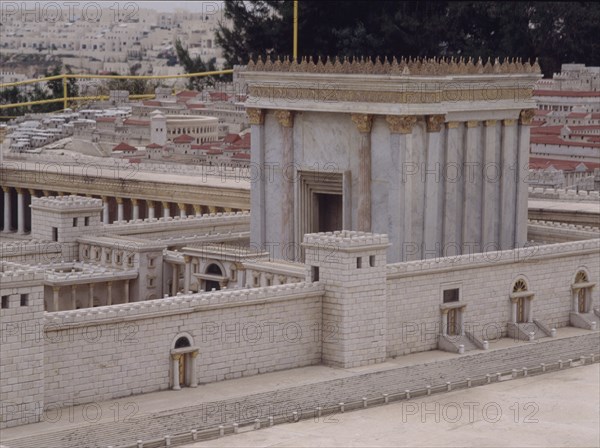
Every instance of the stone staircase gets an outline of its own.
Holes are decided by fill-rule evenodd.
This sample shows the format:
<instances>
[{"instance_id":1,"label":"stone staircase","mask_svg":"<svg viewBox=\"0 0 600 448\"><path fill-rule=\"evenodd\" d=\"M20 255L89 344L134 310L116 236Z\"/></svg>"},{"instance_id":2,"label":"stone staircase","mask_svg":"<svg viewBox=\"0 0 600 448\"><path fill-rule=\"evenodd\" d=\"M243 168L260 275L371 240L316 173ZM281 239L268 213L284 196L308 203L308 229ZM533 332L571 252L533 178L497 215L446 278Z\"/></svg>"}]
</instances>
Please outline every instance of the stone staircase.
<instances>
[{"instance_id":1,"label":"stone staircase","mask_svg":"<svg viewBox=\"0 0 600 448\"><path fill-rule=\"evenodd\" d=\"M585 313L578 313L570 312L570 325L574 327L586 329L590 330L595 329L600 329L600 318L598 315L600 313L597 309L593 312Z\"/></svg>"},{"instance_id":2,"label":"stone staircase","mask_svg":"<svg viewBox=\"0 0 600 448\"><path fill-rule=\"evenodd\" d=\"M468 336L464 335L458 336L449 336L439 335L438 344L438 348L445 351L455 353L459 353L459 346L462 345L464 346L464 352L480 349L470 340Z\"/></svg>"},{"instance_id":3,"label":"stone staircase","mask_svg":"<svg viewBox=\"0 0 600 448\"><path fill-rule=\"evenodd\" d=\"M550 331L545 325L538 321L534 320L534 322L518 323L507 323L507 332L509 337L515 340L530 341L530 334L533 333L533 340L537 340L541 338L551 336Z\"/></svg>"}]
</instances>

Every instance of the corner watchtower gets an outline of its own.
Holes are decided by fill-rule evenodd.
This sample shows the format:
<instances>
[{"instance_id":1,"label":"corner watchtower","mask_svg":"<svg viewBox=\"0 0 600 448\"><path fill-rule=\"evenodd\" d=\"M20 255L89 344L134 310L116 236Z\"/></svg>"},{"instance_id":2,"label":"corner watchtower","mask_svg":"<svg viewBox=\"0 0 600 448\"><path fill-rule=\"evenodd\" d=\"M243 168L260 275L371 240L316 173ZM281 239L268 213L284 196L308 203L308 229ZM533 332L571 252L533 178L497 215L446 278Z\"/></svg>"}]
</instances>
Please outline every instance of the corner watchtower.
<instances>
[{"instance_id":1,"label":"corner watchtower","mask_svg":"<svg viewBox=\"0 0 600 448\"><path fill-rule=\"evenodd\" d=\"M387 298L386 275L386 253L389 243L387 235L373 234L364 232L343 230L334 232L311 234L304 235L305 262L307 269L307 281L319 281L325 285L325 293L323 297L323 328L325 329L322 342L322 360L324 364L347 368L383 362L386 357L386 308Z\"/></svg>"}]
</instances>

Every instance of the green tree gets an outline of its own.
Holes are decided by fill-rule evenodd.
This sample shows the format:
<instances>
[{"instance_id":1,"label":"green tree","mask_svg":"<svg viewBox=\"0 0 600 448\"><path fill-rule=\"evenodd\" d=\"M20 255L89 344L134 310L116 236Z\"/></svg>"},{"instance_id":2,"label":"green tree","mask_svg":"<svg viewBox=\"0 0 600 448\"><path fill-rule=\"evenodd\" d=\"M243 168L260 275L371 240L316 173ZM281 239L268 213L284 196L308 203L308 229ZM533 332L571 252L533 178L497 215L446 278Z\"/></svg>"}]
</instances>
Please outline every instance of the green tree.
<instances>
[{"instance_id":1,"label":"green tree","mask_svg":"<svg viewBox=\"0 0 600 448\"><path fill-rule=\"evenodd\" d=\"M211 58L206 62L199 56L192 58L189 54L188 49L184 48L179 38L176 42L175 47L178 59L180 64L184 69L186 73L196 73L212 71L216 71L216 58ZM214 85L215 82L223 79L223 77L218 75L212 75L214 76L202 77L196 77L188 78L188 89L201 91L206 86Z\"/></svg>"},{"instance_id":2,"label":"green tree","mask_svg":"<svg viewBox=\"0 0 600 448\"><path fill-rule=\"evenodd\" d=\"M301 0L299 4L299 56L402 56L409 57L458 56L490 58L520 57L527 59L539 58L542 69L547 76L559 70L561 63L576 62L600 66L600 2L485 2L377 1L331 1ZM249 2L238 0L225 0L224 15L227 20L218 27L216 42L223 50L228 65L248 63L249 58L268 55L272 57L290 56L292 52L292 30L293 2L281 0L265 0Z\"/></svg>"}]
</instances>

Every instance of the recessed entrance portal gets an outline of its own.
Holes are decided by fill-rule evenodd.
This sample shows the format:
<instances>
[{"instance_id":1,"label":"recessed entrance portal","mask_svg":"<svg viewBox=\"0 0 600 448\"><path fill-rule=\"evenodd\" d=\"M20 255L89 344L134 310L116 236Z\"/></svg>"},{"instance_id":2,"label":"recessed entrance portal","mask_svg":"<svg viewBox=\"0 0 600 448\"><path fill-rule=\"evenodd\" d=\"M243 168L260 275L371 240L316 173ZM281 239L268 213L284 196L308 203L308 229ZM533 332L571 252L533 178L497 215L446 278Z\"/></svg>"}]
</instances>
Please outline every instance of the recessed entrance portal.
<instances>
[{"instance_id":1,"label":"recessed entrance portal","mask_svg":"<svg viewBox=\"0 0 600 448\"><path fill-rule=\"evenodd\" d=\"M315 193L313 196L313 201L315 212L314 232L330 232L343 229L343 220L342 209L343 211L342 195L336 194Z\"/></svg>"}]
</instances>

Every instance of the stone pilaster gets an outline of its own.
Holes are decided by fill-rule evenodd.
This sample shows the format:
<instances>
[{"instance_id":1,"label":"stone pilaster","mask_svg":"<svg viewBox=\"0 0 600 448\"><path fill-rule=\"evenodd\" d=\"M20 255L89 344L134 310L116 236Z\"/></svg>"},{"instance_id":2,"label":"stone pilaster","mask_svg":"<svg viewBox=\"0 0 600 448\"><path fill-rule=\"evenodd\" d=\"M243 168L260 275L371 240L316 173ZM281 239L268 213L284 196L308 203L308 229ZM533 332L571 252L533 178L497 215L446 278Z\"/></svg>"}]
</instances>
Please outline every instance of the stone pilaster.
<instances>
[{"instance_id":1,"label":"stone pilaster","mask_svg":"<svg viewBox=\"0 0 600 448\"><path fill-rule=\"evenodd\" d=\"M265 248L266 238L266 203L265 199L266 191L265 184L266 180L265 171L265 128L264 124L265 114L263 110L254 108L247 108L246 110L251 128L251 189L250 193L253 212L251 215L251 241L261 249Z\"/></svg>"},{"instance_id":2,"label":"stone pilaster","mask_svg":"<svg viewBox=\"0 0 600 448\"><path fill-rule=\"evenodd\" d=\"M134 198L131 199L132 205L132 219L135 220L139 219L139 203L138 199Z\"/></svg>"},{"instance_id":3,"label":"stone pilaster","mask_svg":"<svg viewBox=\"0 0 600 448\"><path fill-rule=\"evenodd\" d=\"M481 213L482 189L482 161L481 122L472 120L467 122L465 162L463 168L464 198L463 233L462 238L463 252L478 252L481 248L481 222L482 218Z\"/></svg>"},{"instance_id":4,"label":"stone pilaster","mask_svg":"<svg viewBox=\"0 0 600 448\"><path fill-rule=\"evenodd\" d=\"M423 258L431 258L440 256L442 248L442 226L439 225L442 221L443 203L442 205L444 183L442 182L441 173L443 161L443 147L442 132L445 117L442 115L432 115L426 117L427 143L427 147L425 169L423 176L425 184L425 190L423 244Z\"/></svg>"},{"instance_id":5,"label":"stone pilaster","mask_svg":"<svg viewBox=\"0 0 600 448\"><path fill-rule=\"evenodd\" d=\"M275 115L278 122L282 128L283 145L282 162L282 184L283 188L282 195L282 223L282 242L285 247L291 248L291 251L287 250L285 255L293 261L295 258L295 253L293 245L294 241L294 180L296 176L294 170L293 120L294 118L292 111L286 110L276 110Z\"/></svg>"},{"instance_id":6,"label":"stone pilaster","mask_svg":"<svg viewBox=\"0 0 600 448\"><path fill-rule=\"evenodd\" d=\"M358 224L357 226L359 231L369 232L371 229L371 139L372 115L364 114L351 114L351 118L360 133L359 154L358 191Z\"/></svg>"},{"instance_id":7,"label":"stone pilaster","mask_svg":"<svg viewBox=\"0 0 600 448\"><path fill-rule=\"evenodd\" d=\"M502 147L501 166L502 174L500 190L500 212L499 217L500 221L499 238L499 242L501 250L506 250L514 248L515 242L515 233L516 193L518 180L515 162L517 159L517 147L518 145L516 120L510 119L502 121Z\"/></svg>"},{"instance_id":8,"label":"stone pilaster","mask_svg":"<svg viewBox=\"0 0 600 448\"><path fill-rule=\"evenodd\" d=\"M417 120L417 116L405 116L387 115L386 119L390 132L390 161L387 174L390 184L388 195L388 209L389 219L396 227L389 231L391 246L388 252L388 262L393 263L403 261L403 249L410 240L405 229L405 221L410 209L406 204L406 186L405 171L408 153L412 144L412 132Z\"/></svg>"},{"instance_id":9,"label":"stone pilaster","mask_svg":"<svg viewBox=\"0 0 600 448\"><path fill-rule=\"evenodd\" d=\"M515 234L515 243L516 247L523 247L527 241L528 197L528 185L527 181L528 177L529 159L530 126L535 113L535 109L523 109L520 114L519 127L518 131L517 168L518 177L517 186Z\"/></svg>"},{"instance_id":10,"label":"stone pilaster","mask_svg":"<svg viewBox=\"0 0 600 448\"><path fill-rule=\"evenodd\" d=\"M485 120L484 135L483 186L481 207L482 209L482 226L481 230L482 240L482 250L489 251L499 250L499 245L498 228L499 206L500 167L499 160L499 143L497 134L498 124L497 120Z\"/></svg>"},{"instance_id":11,"label":"stone pilaster","mask_svg":"<svg viewBox=\"0 0 600 448\"><path fill-rule=\"evenodd\" d=\"M3 228L4 232L11 232L11 195L10 193L11 187L6 186L2 186L4 197L4 205Z\"/></svg>"},{"instance_id":12,"label":"stone pilaster","mask_svg":"<svg viewBox=\"0 0 600 448\"><path fill-rule=\"evenodd\" d=\"M462 253L462 224L464 201L462 196L463 192L462 183L463 168L462 139L463 126L457 121L447 122L446 139L446 159L442 169L442 182L444 182L443 221L443 249L442 256L454 256Z\"/></svg>"},{"instance_id":13,"label":"stone pilaster","mask_svg":"<svg viewBox=\"0 0 600 448\"><path fill-rule=\"evenodd\" d=\"M24 188L15 188L17 195L17 234L25 234L25 215L24 192Z\"/></svg>"},{"instance_id":14,"label":"stone pilaster","mask_svg":"<svg viewBox=\"0 0 600 448\"><path fill-rule=\"evenodd\" d=\"M116 197L117 207L117 220L119 221L123 221L124 219L124 209L123 198L121 197Z\"/></svg>"}]
</instances>

